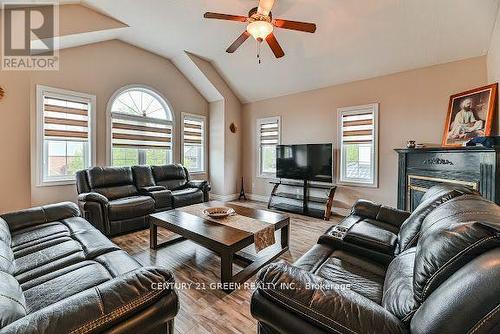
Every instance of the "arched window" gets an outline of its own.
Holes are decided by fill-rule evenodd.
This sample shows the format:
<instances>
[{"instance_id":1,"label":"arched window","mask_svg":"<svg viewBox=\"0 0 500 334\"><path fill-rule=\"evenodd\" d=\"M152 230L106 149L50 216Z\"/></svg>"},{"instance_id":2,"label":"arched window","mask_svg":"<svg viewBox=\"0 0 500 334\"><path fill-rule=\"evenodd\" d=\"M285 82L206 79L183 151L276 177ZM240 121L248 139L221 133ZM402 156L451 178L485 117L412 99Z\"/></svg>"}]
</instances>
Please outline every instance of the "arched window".
<instances>
[{"instance_id":1,"label":"arched window","mask_svg":"<svg viewBox=\"0 0 500 334\"><path fill-rule=\"evenodd\" d=\"M110 101L109 107L111 128L110 134L111 150L110 158L112 166L128 166L141 164L154 165L160 165L172 163L173 114L165 99L151 89L140 86L127 86L116 92Z\"/></svg>"}]
</instances>

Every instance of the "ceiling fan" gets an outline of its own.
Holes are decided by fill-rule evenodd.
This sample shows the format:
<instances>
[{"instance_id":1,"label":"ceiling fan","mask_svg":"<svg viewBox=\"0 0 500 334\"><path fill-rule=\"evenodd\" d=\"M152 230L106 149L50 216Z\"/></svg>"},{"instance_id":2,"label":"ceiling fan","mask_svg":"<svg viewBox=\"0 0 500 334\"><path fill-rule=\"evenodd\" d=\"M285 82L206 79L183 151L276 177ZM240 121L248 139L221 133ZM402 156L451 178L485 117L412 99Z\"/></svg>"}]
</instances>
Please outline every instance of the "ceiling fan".
<instances>
[{"instance_id":1,"label":"ceiling fan","mask_svg":"<svg viewBox=\"0 0 500 334\"><path fill-rule=\"evenodd\" d=\"M282 58L285 54L273 32L274 28L279 28L312 33L316 32L316 25L313 23L309 23L294 21L279 19L273 19L271 10L274 4L275 0L260 0L258 6L249 11L248 17L244 16L232 15L209 12L204 14L204 18L226 20L247 23L247 28L229 47L225 52L233 53L252 35L258 43L260 48L260 44L265 40L277 58ZM258 52L257 56L260 64L260 52Z\"/></svg>"}]
</instances>

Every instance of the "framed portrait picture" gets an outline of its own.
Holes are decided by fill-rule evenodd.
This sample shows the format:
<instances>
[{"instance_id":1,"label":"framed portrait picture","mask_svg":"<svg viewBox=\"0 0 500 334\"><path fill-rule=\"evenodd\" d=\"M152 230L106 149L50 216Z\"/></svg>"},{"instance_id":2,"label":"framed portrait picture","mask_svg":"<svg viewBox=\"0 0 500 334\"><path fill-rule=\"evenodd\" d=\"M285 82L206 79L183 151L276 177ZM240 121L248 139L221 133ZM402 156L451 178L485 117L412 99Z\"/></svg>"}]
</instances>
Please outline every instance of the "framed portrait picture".
<instances>
[{"instance_id":1,"label":"framed portrait picture","mask_svg":"<svg viewBox=\"0 0 500 334\"><path fill-rule=\"evenodd\" d=\"M442 142L442 146L449 147L462 146L471 139L480 136L490 136L494 119L495 112L498 83L497 83L450 96L449 109L448 110Z\"/></svg>"}]
</instances>

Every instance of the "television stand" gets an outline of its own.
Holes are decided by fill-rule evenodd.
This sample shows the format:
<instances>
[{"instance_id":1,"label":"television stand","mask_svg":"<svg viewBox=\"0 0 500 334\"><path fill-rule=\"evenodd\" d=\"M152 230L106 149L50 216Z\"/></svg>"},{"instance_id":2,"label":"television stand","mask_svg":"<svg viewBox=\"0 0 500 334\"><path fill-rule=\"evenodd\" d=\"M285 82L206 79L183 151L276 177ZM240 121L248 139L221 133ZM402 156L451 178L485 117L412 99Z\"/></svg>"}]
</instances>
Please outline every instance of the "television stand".
<instances>
[{"instance_id":1,"label":"television stand","mask_svg":"<svg viewBox=\"0 0 500 334\"><path fill-rule=\"evenodd\" d=\"M303 182L298 182L270 181L274 186L269 199L268 204L269 209L273 208L282 211L300 214L317 218L321 218L328 221L330 219L334 196L337 186L318 184L310 184L309 181L304 180ZM285 186L302 188L302 195L277 191L281 185ZM327 190L328 195L321 197L309 195L309 189L320 189ZM277 198L275 197L282 198L297 202L292 204L286 203L274 203L273 199ZM324 205L324 209L310 208L308 204L315 203Z\"/></svg>"}]
</instances>

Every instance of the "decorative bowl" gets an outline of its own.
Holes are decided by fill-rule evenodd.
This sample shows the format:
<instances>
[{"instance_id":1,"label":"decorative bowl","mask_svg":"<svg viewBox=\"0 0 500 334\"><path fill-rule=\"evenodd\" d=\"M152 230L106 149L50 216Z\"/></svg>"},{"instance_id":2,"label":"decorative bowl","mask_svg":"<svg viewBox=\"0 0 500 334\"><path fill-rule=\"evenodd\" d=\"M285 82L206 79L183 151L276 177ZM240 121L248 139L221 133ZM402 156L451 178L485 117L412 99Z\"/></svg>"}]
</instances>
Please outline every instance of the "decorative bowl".
<instances>
[{"instance_id":1,"label":"decorative bowl","mask_svg":"<svg viewBox=\"0 0 500 334\"><path fill-rule=\"evenodd\" d=\"M235 213L234 209L226 207L212 207L205 209L203 212L203 214L208 216L212 218L224 218L229 216L235 214Z\"/></svg>"}]
</instances>

